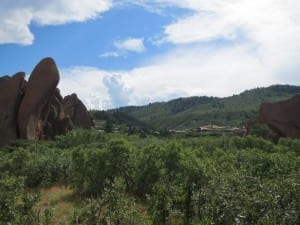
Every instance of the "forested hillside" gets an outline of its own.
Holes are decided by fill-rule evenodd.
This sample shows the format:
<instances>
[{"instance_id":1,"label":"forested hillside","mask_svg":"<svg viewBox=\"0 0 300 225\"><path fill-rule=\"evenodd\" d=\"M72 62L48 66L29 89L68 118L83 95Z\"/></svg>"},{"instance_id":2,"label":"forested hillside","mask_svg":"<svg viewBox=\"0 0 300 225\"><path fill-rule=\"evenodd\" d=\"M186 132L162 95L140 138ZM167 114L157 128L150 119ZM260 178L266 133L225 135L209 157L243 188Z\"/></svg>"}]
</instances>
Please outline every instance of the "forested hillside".
<instances>
[{"instance_id":1,"label":"forested hillside","mask_svg":"<svg viewBox=\"0 0 300 225\"><path fill-rule=\"evenodd\" d=\"M207 124L211 124L235 126L240 126L244 125L246 121L255 116L262 102L273 102L289 98L300 93L300 86L280 85L275 85L265 88L258 88L246 91L240 94L225 98L209 97L197 97L181 98L169 101L170 102L151 103L145 106L132 106L111 110L106 112L102 112L102 117L99 117L99 113L93 112L96 119L110 118L110 120L116 123L133 125L134 124L143 128L147 127L157 129L155 130L166 129L175 129L196 128Z\"/></svg>"}]
</instances>

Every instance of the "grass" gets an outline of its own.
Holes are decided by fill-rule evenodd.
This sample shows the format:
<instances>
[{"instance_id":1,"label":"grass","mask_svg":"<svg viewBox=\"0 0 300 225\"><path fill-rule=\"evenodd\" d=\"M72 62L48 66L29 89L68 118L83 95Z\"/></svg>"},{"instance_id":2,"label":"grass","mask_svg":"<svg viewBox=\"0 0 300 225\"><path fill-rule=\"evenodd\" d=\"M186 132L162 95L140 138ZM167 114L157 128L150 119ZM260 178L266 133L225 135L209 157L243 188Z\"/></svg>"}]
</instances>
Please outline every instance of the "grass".
<instances>
[{"instance_id":1,"label":"grass","mask_svg":"<svg viewBox=\"0 0 300 225\"><path fill-rule=\"evenodd\" d=\"M77 205L78 205L79 201L78 199L74 197L73 191L68 187L62 186L52 186L54 187L47 188L43 188L40 190L40 194L41 198L37 205L36 204L35 209L43 215L46 209L52 209L53 211L53 224L57 225L64 224L68 224L68 222L72 216L73 212Z\"/></svg>"}]
</instances>

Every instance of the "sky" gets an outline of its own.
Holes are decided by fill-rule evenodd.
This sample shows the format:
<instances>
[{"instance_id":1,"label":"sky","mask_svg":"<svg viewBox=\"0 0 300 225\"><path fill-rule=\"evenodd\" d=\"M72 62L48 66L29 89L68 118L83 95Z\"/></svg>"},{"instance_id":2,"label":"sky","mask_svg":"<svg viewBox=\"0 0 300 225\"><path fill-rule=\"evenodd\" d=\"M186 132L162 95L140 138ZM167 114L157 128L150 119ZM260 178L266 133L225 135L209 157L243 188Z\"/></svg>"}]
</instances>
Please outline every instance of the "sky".
<instances>
[{"instance_id":1,"label":"sky","mask_svg":"<svg viewBox=\"0 0 300 225\"><path fill-rule=\"evenodd\" d=\"M60 72L60 81L59 85L62 95L76 93L89 109L108 109L130 105L143 105L159 101L167 101L178 97L201 96L213 96L224 97L239 93L249 89L277 84L300 85L300 0L120 0L0 0L0 75L12 75L20 71L26 72L28 78L35 65L44 57L54 57Z\"/></svg>"}]
</instances>

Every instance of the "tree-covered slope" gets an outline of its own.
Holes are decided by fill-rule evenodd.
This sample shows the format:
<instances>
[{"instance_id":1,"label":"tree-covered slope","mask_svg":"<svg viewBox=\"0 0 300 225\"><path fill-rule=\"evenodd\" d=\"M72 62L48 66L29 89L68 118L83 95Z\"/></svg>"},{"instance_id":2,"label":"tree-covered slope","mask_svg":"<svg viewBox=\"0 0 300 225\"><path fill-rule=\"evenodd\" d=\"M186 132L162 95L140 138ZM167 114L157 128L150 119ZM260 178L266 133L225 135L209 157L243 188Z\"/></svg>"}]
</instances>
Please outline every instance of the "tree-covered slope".
<instances>
[{"instance_id":1,"label":"tree-covered slope","mask_svg":"<svg viewBox=\"0 0 300 225\"><path fill-rule=\"evenodd\" d=\"M255 116L262 102L273 102L289 98L297 94L300 94L300 86L280 85L275 85L265 88L260 88L244 91L243 93L229 97L224 98L210 97L198 97L180 98L167 102L151 103L145 106L129 106L107 111L108 114L116 116L118 114L127 116L156 129L174 129L195 128L207 124L215 124L222 125L239 126L243 125L246 121Z\"/></svg>"}]
</instances>

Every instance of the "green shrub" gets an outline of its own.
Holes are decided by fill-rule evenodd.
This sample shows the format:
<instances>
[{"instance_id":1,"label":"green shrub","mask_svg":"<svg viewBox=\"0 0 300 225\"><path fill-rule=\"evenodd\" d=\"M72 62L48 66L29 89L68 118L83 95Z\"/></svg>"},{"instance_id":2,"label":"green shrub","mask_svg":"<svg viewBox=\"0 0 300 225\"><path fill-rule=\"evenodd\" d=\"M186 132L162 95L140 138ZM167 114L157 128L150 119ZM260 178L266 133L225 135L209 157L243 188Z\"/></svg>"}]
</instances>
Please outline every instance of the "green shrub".
<instances>
[{"instance_id":1,"label":"green shrub","mask_svg":"<svg viewBox=\"0 0 300 225\"><path fill-rule=\"evenodd\" d=\"M295 152L297 156L300 156L300 139L283 138L281 138L278 143L278 146L281 151L286 152Z\"/></svg>"},{"instance_id":2,"label":"green shrub","mask_svg":"<svg viewBox=\"0 0 300 225\"><path fill-rule=\"evenodd\" d=\"M84 195L93 196L101 196L105 188L110 187L113 183L115 178L120 177L124 178L127 182L128 178L128 173L127 175L128 167L129 155L131 150L129 145L125 141L121 140L111 140L106 147L101 149L97 148L78 149L74 150L72 157L73 167L73 186L77 192Z\"/></svg>"},{"instance_id":3,"label":"green shrub","mask_svg":"<svg viewBox=\"0 0 300 225\"><path fill-rule=\"evenodd\" d=\"M278 135L268 126L266 124L258 123L252 127L250 132L249 134L254 136L261 137L267 140L274 141L276 141L278 139Z\"/></svg>"},{"instance_id":4,"label":"green shrub","mask_svg":"<svg viewBox=\"0 0 300 225\"><path fill-rule=\"evenodd\" d=\"M274 150L274 145L271 141L263 139L263 138L249 135L251 136L241 137L234 137L231 142L232 148L241 149L259 149L262 151L269 152L273 152Z\"/></svg>"},{"instance_id":5,"label":"green shrub","mask_svg":"<svg viewBox=\"0 0 300 225\"><path fill-rule=\"evenodd\" d=\"M33 206L36 204L39 199L39 194L29 194L24 192L24 179L20 178L5 174L0 177L0 224L28 225L35 225L39 224L39 218L37 213L33 210Z\"/></svg>"},{"instance_id":6,"label":"green shrub","mask_svg":"<svg viewBox=\"0 0 300 225\"><path fill-rule=\"evenodd\" d=\"M105 225L109 224L114 225L150 225L149 219L142 210L139 211L134 199L127 197L125 191L125 185L122 180L118 179L113 185L110 189L105 189L103 193L102 198L90 199L83 203L81 207L77 210L74 213L71 224L78 225Z\"/></svg>"}]
</instances>

